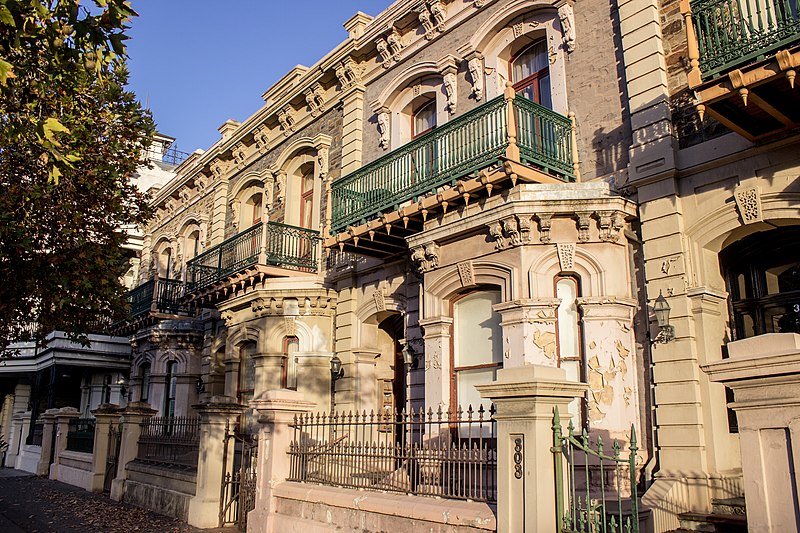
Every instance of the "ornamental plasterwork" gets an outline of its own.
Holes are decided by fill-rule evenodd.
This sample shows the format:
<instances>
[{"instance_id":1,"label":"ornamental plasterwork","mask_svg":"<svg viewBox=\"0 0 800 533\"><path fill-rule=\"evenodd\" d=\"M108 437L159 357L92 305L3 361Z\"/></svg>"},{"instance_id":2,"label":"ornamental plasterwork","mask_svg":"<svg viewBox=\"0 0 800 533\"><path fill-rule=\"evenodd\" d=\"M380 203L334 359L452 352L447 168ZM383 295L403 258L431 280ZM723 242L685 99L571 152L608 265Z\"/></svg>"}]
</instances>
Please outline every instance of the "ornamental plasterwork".
<instances>
[{"instance_id":1,"label":"ornamental plasterwork","mask_svg":"<svg viewBox=\"0 0 800 533\"><path fill-rule=\"evenodd\" d=\"M468 60L468 69L470 76L470 80L472 87L470 95L475 97L478 102L483 98L484 84L483 61L482 55L476 54Z\"/></svg>"},{"instance_id":2,"label":"ornamental plasterwork","mask_svg":"<svg viewBox=\"0 0 800 533\"><path fill-rule=\"evenodd\" d=\"M422 274L438 267L439 261L439 246L434 242L431 242L411 248L411 260L418 274Z\"/></svg>"},{"instance_id":3,"label":"ornamental plasterwork","mask_svg":"<svg viewBox=\"0 0 800 533\"><path fill-rule=\"evenodd\" d=\"M401 51L403 50L404 46L401 39L401 35L399 33L396 28L392 27L391 32L386 38L387 45L390 53L395 61L399 60Z\"/></svg>"},{"instance_id":4,"label":"ornamental plasterwork","mask_svg":"<svg viewBox=\"0 0 800 533\"><path fill-rule=\"evenodd\" d=\"M317 151L317 162L319 170L319 176L322 180L326 179L329 171L329 148L326 146L320 146Z\"/></svg>"},{"instance_id":5,"label":"ornamental plasterwork","mask_svg":"<svg viewBox=\"0 0 800 533\"><path fill-rule=\"evenodd\" d=\"M333 314L335 310L336 300L327 294L314 293L310 293L304 296L300 293L296 298L292 297L290 300L296 300L299 307L298 313L302 316L312 315L317 316L328 316ZM251 309L254 315L258 318L269 316L281 316L294 319L296 315L287 315L284 308L284 296L263 296L255 299L250 303Z\"/></svg>"},{"instance_id":6,"label":"ornamental plasterwork","mask_svg":"<svg viewBox=\"0 0 800 533\"><path fill-rule=\"evenodd\" d=\"M561 271L570 271L574 270L574 263L576 244L574 243L560 243L556 243L559 262Z\"/></svg>"},{"instance_id":7,"label":"ornamental plasterwork","mask_svg":"<svg viewBox=\"0 0 800 533\"><path fill-rule=\"evenodd\" d=\"M347 56L344 61L335 67L335 73L343 90L351 87L357 84L361 83L361 72L359 68L351 58Z\"/></svg>"},{"instance_id":8,"label":"ornamental plasterwork","mask_svg":"<svg viewBox=\"0 0 800 533\"><path fill-rule=\"evenodd\" d=\"M241 142L236 144L232 151L232 155L234 163L240 168L243 166L246 159L245 145Z\"/></svg>"},{"instance_id":9,"label":"ornamental plasterwork","mask_svg":"<svg viewBox=\"0 0 800 533\"><path fill-rule=\"evenodd\" d=\"M619 239L621 230L624 225L624 221L623 214L617 211L602 211L597 213L598 219L598 225L600 232L600 240L603 242L617 242Z\"/></svg>"},{"instance_id":10,"label":"ornamental plasterwork","mask_svg":"<svg viewBox=\"0 0 800 533\"><path fill-rule=\"evenodd\" d=\"M278 111L277 116L279 122L285 136L289 136L293 131L294 133L296 127L295 122L293 115L293 109L288 105L282 109Z\"/></svg>"},{"instance_id":11,"label":"ornamental plasterwork","mask_svg":"<svg viewBox=\"0 0 800 533\"><path fill-rule=\"evenodd\" d=\"M509 244L511 247L522 245L517 218L514 216L510 216L501 220L502 227L509 240Z\"/></svg>"},{"instance_id":12,"label":"ornamental plasterwork","mask_svg":"<svg viewBox=\"0 0 800 533\"><path fill-rule=\"evenodd\" d=\"M285 332L286 336L296 336L297 332L296 323L296 316L284 316L284 324Z\"/></svg>"},{"instance_id":13,"label":"ornamental plasterwork","mask_svg":"<svg viewBox=\"0 0 800 533\"><path fill-rule=\"evenodd\" d=\"M738 187L734 192L734 196L737 208L742 218L743 224L748 224L764 220L761 206L760 191L757 186L749 186L747 187Z\"/></svg>"},{"instance_id":14,"label":"ornamental plasterwork","mask_svg":"<svg viewBox=\"0 0 800 533\"><path fill-rule=\"evenodd\" d=\"M390 145L390 126L389 128L390 113L384 109L377 113L377 126L380 137L379 144L381 148L388 149Z\"/></svg>"},{"instance_id":15,"label":"ornamental plasterwork","mask_svg":"<svg viewBox=\"0 0 800 533\"><path fill-rule=\"evenodd\" d=\"M506 243L506 239L503 233L502 227L500 221L493 221L487 225L489 231L489 235L494 239L495 245L495 249L499 251L504 249L507 247Z\"/></svg>"},{"instance_id":16,"label":"ornamental plasterwork","mask_svg":"<svg viewBox=\"0 0 800 533\"><path fill-rule=\"evenodd\" d=\"M282 204L285 198L286 188L286 172L281 170L277 174L275 178L275 188L277 189L274 194L275 202L278 204Z\"/></svg>"},{"instance_id":17,"label":"ornamental plasterwork","mask_svg":"<svg viewBox=\"0 0 800 533\"><path fill-rule=\"evenodd\" d=\"M448 111L452 114L456 113L457 99L457 78L456 73L452 71L449 71L443 75L443 84L447 99L447 103Z\"/></svg>"},{"instance_id":18,"label":"ornamental plasterwork","mask_svg":"<svg viewBox=\"0 0 800 533\"><path fill-rule=\"evenodd\" d=\"M523 243L527 243L531 242L532 217L529 215L517 215L518 223L519 230L521 239Z\"/></svg>"},{"instance_id":19,"label":"ornamental plasterwork","mask_svg":"<svg viewBox=\"0 0 800 533\"><path fill-rule=\"evenodd\" d=\"M445 30L446 10L445 6L441 0L428 0L428 5L435 24L436 28L439 32L443 32Z\"/></svg>"},{"instance_id":20,"label":"ornamental plasterwork","mask_svg":"<svg viewBox=\"0 0 800 533\"><path fill-rule=\"evenodd\" d=\"M238 228L239 221L240 205L240 201L237 199L232 199L229 203L230 210L232 214L232 224L234 228Z\"/></svg>"},{"instance_id":21,"label":"ornamental plasterwork","mask_svg":"<svg viewBox=\"0 0 800 533\"><path fill-rule=\"evenodd\" d=\"M421 24L427 40L431 40L435 35L436 26L433 21L432 17L425 4L422 4L415 8L415 10L418 14L418 19Z\"/></svg>"},{"instance_id":22,"label":"ornamental plasterwork","mask_svg":"<svg viewBox=\"0 0 800 533\"><path fill-rule=\"evenodd\" d=\"M573 52L575 48L576 33L575 31L573 7L570 3L566 3L558 8L558 13L561 24L564 48L569 53Z\"/></svg>"},{"instance_id":23,"label":"ornamental plasterwork","mask_svg":"<svg viewBox=\"0 0 800 533\"><path fill-rule=\"evenodd\" d=\"M312 117L318 117L324 110L324 101L323 90L321 84L317 82L305 92L305 98L311 112Z\"/></svg>"},{"instance_id":24,"label":"ornamental plasterwork","mask_svg":"<svg viewBox=\"0 0 800 533\"><path fill-rule=\"evenodd\" d=\"M373 298L376 308L377 312L386 311L386 301L385 288L382 286L375 290L373 294Z\"/></svg>"},{"instance_id":25,"label":"ornamental plasterwork","mask_svg":"<svg viewBox=\"0 0 800 533\"><path fill-rule=\"evenodd\" d=\"M475 279L473 266L472 261L464 261L457 264L457 268L462 287L467 287L472 286L476 284Z\"/></svg>"},{"instance_id":26,"label":"ornamental plasterwork","mask_svg":"<svg viewBox=\"0 0 800 533\"><path fill-rule=\"evenodd\" d=\"M380 36L375 42L377 50L382 60L382 66L385 68L390 68L394 64L394 60L388 48L388 44L384 38Z\"/></svg>"}]
</instances>

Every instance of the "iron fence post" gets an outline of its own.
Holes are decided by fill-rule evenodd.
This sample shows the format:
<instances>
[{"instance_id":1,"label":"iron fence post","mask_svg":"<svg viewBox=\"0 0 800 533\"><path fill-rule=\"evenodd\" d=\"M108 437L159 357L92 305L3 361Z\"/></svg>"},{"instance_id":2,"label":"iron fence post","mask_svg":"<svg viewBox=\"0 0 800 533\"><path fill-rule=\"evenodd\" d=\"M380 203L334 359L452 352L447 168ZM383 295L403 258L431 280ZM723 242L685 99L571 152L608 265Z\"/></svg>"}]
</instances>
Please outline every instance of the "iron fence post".
<instances>
[{"instance_id":1,"label":"iron fence post","mask_svg":"<svg viewBox=\"0 0 800 533\"><path fill-rule=\"evenodd\" d=\"M554 471L556 498L555 498L557 533L563 532L564 503L563 498L564 493L563 488L563 469L562 446L562 431L558 407L554 407L554 413L552 429L553 429L553 444L552 451L554 455Z\"/></svg>"}]
</instances>

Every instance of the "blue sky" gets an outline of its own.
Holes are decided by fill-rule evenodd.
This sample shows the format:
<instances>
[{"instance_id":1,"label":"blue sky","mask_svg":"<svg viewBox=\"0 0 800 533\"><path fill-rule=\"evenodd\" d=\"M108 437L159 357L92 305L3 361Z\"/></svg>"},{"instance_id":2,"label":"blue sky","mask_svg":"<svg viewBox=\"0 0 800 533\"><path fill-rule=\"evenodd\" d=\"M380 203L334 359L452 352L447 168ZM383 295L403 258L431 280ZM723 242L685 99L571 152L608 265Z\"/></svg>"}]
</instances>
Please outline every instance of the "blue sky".
<instances>
[{"instance_id":1,"label":"blue sky","mask_svg":"<svg viewBox=\"0 0 800 533\"><path fill-rule=\"evenodd\" d=\"M132 21L128 43L130 82L129 87L152 111L160 132L175 138L178 149L189 153L198 148L207 149L220 137L216 128L229 118L243 121L263 105L261 94L297 64L311 66L348 36L342 24L359 10L374 16L390 5L391 0L301 0L293 2L278 0L229 0L225 2L206 0L137 0L132 3L140 16Z\"/></svg>"}]
</instances>

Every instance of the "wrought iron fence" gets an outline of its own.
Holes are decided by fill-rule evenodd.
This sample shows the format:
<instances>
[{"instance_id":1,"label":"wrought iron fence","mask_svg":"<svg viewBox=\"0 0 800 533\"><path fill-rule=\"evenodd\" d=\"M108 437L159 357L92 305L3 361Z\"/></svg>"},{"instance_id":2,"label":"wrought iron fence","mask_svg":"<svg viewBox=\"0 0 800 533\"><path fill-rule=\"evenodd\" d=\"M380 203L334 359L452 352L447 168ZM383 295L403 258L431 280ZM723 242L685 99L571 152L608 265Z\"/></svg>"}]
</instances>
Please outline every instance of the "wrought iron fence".
<instances>
[{"instance_id":1,"label":"wrought iron fence","mask_svg":"<svg viewBox=\"0 0 800 533\"><path fill-rule=\"evenodd\" d=\"M693 0L690 4L693 16L693 23L697 38L700 57L700 68L704 77L708 78L739 65L758 59L783 47L796 42L800 42L800 0Z\"/></svg>"},{"instance_id":2,"label":"wrought iron fence","mask_svg":"<svg viewBox=\"0 0 800 533\"><path fill-rule=\"evenodd\" d=\"M557 531L565 533L639 533L636 456L638 451L635 430L632 425L629 439L628 458L621 457L621 446L615 439L608 451L599 435L593 445L586 430L576 433L572 421L568 425L567 434L563 436L559 412L556 407L553 422L553 451L555 459L556 503Z\"/></svg>"},{"instance_id":3,"label":"wrought iron fence","mask_svg":"<svg viewBox=\"0 0 800 533\"><path fill-rule=\"evenodd\" d=\"M258 444L256 436L240 434L230 429L230 425L226 422L226 429L223 450L223 462L225 473L222 479L219 518L219 528L234 523L240 531L246 531L248 513L255 508L257 472L257 460ZM232 463L227 460L232 447L233 459Z\"/></svg>"},{"instance_id":4,"label":"wrought iron fence","mask_svg":"<svg viewBox=\"0 0 800 533\"><path fill-rule=\"evenodd\" d=\"M516 96L514 100L515 117L517 128L517 140L522 160L540 167L545 171L565 176L569 181L575 181L572 152L572 125L570 119L530 100L522 96Z\"/></svg>"},{"instance_id":5,"label":"wrought iron fence","mask_svg":"<svg viewBox=\"0 0 800 533\"><path fill-rule=\"evenodd\" d=\"M88 453L93 453L95 426L95 419L91 418L77 418L69 421L67 437L66 449L72 451Z\"/></svg>"},{"instance_id":6,"label":"wrought iron fence","mask_svg":"<svg viewBox=\"0 0 800 533\"><path fill-rule=\"evenodd\" d=\"M142 422L137 458L142 461L191 469L196 469L198 460L199 446L200 417L153 417Z\"/></svg>"},{"instance_id":7,"label":"wrought iron fence","mask_svg":"<svg viewBox=\"0 0 800 533\"><path fill-rule=\"evenodd\" d=\"M177 148L171 146L166 149L162 157L162 162L172 165L178 166L184 161L192 154L184 152L177 150Z\"/></svg>"},{"instance_id":8,"label":"wrought iron fence","mask_svg":"<svg viewBox=\"0 0 800 533\"><path fill-rule=\"evenodd\" d=\"M471 407L465 412L460 409L456 412L425 410L394 413L365 413L305 414L294 419L294 437L289 450L291 463L289 480L360 489L492 502L496 501L497 452L495 423L493 419L493 408L487 413L482 407L475 411Z\"/></svg>"}]
</instances>

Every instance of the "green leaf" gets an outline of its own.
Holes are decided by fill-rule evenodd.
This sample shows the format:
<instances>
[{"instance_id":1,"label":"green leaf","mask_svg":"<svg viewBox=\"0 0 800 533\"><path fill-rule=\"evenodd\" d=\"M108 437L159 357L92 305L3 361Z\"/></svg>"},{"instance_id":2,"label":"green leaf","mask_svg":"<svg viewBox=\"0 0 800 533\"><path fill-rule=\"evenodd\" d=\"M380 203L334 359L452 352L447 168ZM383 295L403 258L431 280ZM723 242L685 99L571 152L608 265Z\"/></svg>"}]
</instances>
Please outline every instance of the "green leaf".
<instances>
[{"instance_id":1,"label":"green leaf","mask_svg":"<svg viewBox=\"0 0 800 533\"><path fill-rule=\"evenodd\" d=\"M55 138L55 133L65 133L69 134L70 130L59 122L57 118L52 117L47 118L42 126L44 135L46 139L58 147L59 143Z\"/></svg>"},{"instance_id":2,"label":"green leaf","mask_svg":"<svg viewBox=\"0 0 800 533\"><path fill-rule=\"evenodd\" d=\"M0 22L13 27L16 27L16 25L12 14L8 8L4 5L0 5Z\"/></svg>"},{"instance_id":3,"label":"green leaf","mask_svg":"<svg viewBox=\"0 0 800 533\"><path fill-rule=\"evenodd\" d=\"M57 185L59 184L59 179L62 174L61 173L60 169L56 166L52 166L50 169L49 175L50 177L50 181Z\"/></svg>"},{"instance_id":4,"label":"green leaf","mask_svg":"<svg viewBox=\"0 0 800 533\"><path fill-rule=\"evenodd\" d=\"M13 65L4 60L0 58L0 85L7 85L7 78L15 78L16 76L13 71Z\"/></svg>"}]
</instances>

